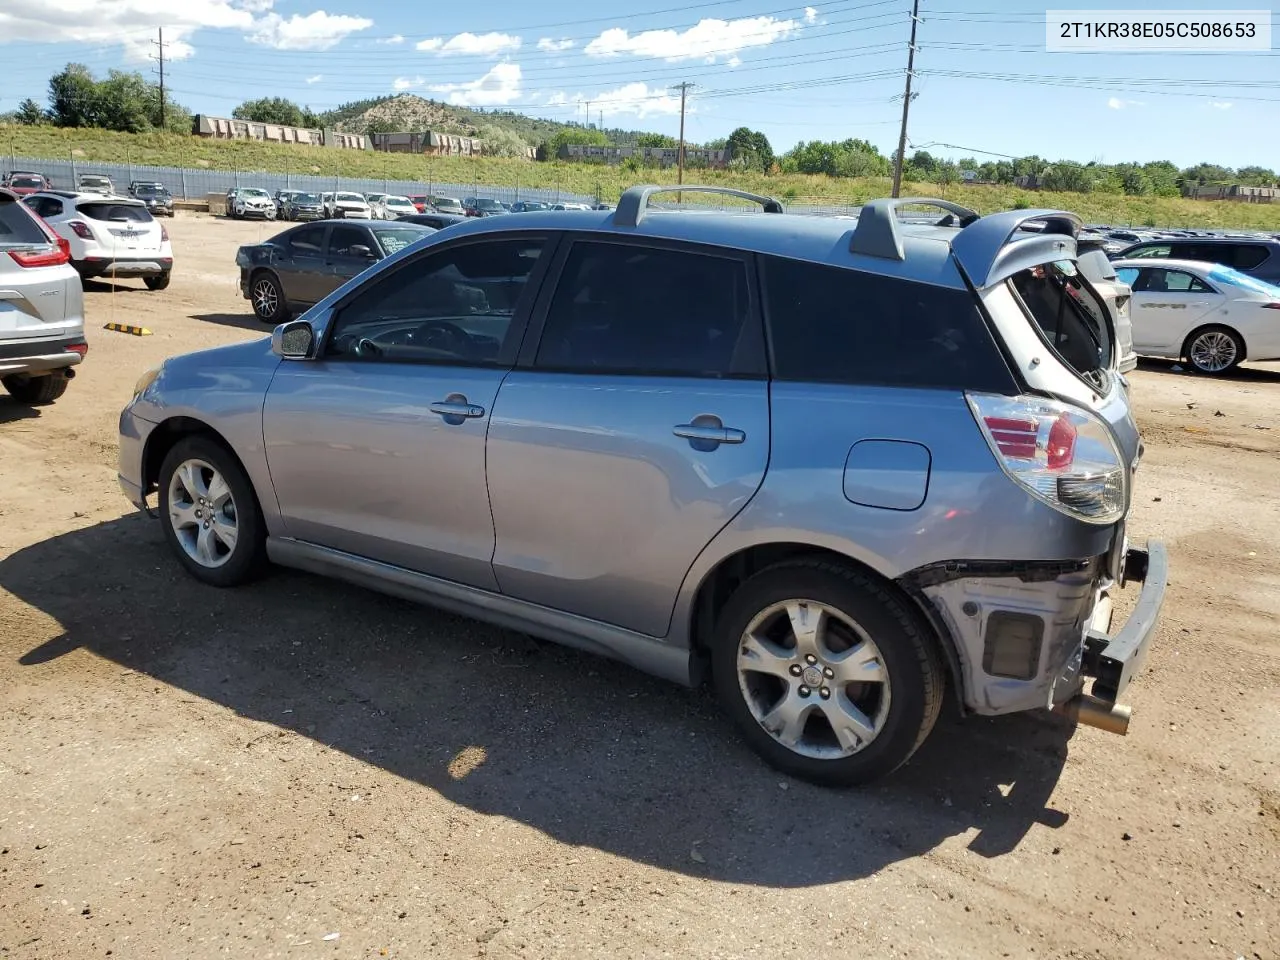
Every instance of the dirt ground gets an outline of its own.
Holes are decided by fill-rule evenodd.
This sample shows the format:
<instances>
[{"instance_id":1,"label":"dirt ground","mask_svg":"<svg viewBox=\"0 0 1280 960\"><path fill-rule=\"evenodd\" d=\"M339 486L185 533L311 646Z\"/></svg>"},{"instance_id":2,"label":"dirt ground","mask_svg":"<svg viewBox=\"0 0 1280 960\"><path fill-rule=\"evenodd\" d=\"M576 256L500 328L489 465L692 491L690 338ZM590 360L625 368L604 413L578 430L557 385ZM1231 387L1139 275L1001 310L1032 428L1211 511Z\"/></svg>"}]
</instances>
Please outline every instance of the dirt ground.
<instances>
[{"instance_id":1,"label":"dirt ground","mask_svg":"<svg viewBox=\"0 0 1280 960\"><path fill-rule=\"evenodd\" d=\"M1128 691L1136 716L1126 739L1040 715L958 721L950 711L908 767L875 789L837 793L781 778L751 756L707 696L651 680L624 667L340 584L282 571L236 592L203 588L179 571L156 524L133 513L115 486L116 417L139 373L170 354L264 335L235 286L234 248L278 229L187 215L170 224L177 258L172 287L152 294L138 282L88 285L90 353L64 399L36 413L0 399L0 958L547 957L1277 958L1280 954L1280 599L1280 366L1249 365L1227 380L1200 379L1156 363L1131 375L1148 451L1138 477L1130 535L1164 537L1171 546L1172 584L1147 670ZM137 338L101 329L110 319L145 324L155 335Z\"/></svg>"}]
</instances>

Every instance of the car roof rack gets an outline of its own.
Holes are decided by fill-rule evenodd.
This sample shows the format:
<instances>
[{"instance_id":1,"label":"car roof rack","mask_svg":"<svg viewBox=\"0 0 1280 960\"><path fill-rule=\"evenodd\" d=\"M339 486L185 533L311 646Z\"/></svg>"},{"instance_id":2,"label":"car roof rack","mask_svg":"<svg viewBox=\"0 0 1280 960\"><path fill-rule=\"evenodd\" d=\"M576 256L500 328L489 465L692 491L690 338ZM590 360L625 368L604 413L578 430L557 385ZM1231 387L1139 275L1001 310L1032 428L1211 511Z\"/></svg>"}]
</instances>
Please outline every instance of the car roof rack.
<instances>
[{"instance_id":1,"label":"car roof rack","mask_svg":"<svg viewBox=\"0 0 1280 960\"><path fill-rule=\"evenodd\" d=\"M905 198L886 198L874 200L864 205L859 212L857 225L850 242L850 252L885 259L905 260L905 253L897 211L903 206L927 206L936 207L959 218L959 226L965 227L979 219L979 213L961 205L937 198L909 197Z\"/></svg>"},{"instance_id":2,"label":"car roof rack","mask_svg":"<svg viewBox=\"0 0 1280 960\"><path fill-rule=\"evenodd\" d=\"M616 226L631 227L637 226L646 214L650 197L658 193L704 193L731 196L761 204L764 213L784 213L783 204L775 198L724 187L689 185L661 186L656 185L638 185L625 190L618 203L612 221Z\"/></svg>"}]
</instances>

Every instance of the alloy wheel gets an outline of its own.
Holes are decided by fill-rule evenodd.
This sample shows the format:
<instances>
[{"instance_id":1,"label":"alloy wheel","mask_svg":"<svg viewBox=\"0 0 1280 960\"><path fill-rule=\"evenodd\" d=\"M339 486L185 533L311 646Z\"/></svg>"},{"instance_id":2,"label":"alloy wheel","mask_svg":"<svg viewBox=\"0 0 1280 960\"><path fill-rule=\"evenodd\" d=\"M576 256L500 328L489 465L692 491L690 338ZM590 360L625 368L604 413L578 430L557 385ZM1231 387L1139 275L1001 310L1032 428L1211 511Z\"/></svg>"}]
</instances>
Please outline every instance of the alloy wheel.
<instances>
[{"instance_id":1,"label":"alloy wheel","mask_svg":"<svg viewBox=\"0 0 1280 960\"><path fill-rule=\"evenodd\" d=\"M183 461L171 476L168 496L169 520L178 542L186 554L199 565L210 569L222 566L233 555L238 539L239 527L235 502L229 485L219 471L206 461L194 458Z\"/></svg>"},{"instance_id":2,"label":"alloy wheel","mask_svg":"<svg viewBox=\"0 0 1280 960\"><path fill-rule=\"evenodd\" d=\"M1196 368L1208 373L1219 373L1231 367L1237 359L1237 347L1234 339L1228 333L1218 330L1210 330L1201 334L1193 341L1190 352L1192 362Z\"/></svg>"},{"instance_id":3,"label":"alloy wheel","mask_svg":"<svg viewBox=\"0 0 1280 960\"><path fill-rule=\"evenodd\" d=\"M807 599L795 599L773 604L753 618L740 639L737 660L739 687L754 719L773 739L794 753L816 759L837 759L859 753L884 729L890 703L890 681L879 648L856 622L834 607Z\"/></svg>"},{"instance_id":4,"label":"alloy wheel","mask_svg":"<svg viewBox=\"0 0 1280 960\"><path fill-rule=\"evenodd\" d=\"M263 317L274 317L278 307L278 298L275 285L270 279L263 277L255 282L253 288L253 301L256 313Z\"/></svg>"}]
</instances>

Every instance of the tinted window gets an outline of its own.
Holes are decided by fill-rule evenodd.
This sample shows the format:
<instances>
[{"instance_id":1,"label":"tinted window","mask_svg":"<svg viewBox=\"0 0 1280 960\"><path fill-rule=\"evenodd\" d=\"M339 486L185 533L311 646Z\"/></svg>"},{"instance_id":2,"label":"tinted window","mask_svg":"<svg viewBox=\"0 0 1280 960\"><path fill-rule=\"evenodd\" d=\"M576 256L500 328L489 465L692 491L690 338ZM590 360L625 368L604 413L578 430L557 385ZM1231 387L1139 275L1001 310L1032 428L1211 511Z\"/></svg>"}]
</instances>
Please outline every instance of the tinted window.
<instances>
[{"instance_id":1,"label":"tinted window","mask_svg":"<svg viewBox=\"0 0 1280 960\"><path fill-rule=\"evenodd\" d=\"M512 320L543 247L542 240L503 240L466 245L422 256L371 282L338 311L327 355L378 361L432 361L490 364L497 362L506 343Z\"/></svg>"},{"instance_id":2,"label":"tinted window","mask_svg":"<svg viewBox=\"0 0 1280 960\"><path fill-rule=\"evenodd\" d=\"M1135 291L1155 293L1173 292L1177 293L1192 292L1212 292L1210 288L1196 277L1184 271L1161 268L1143 268Z\"/></svg>"},{"instance_id":3,"label":"tinted window","mask_svg":"<svg viewBox=\"0 0 1280 960\"><path fill-rule=\"evenodd\" d=\"M290 255L316 256L320 255L323 247L325 228L320 226L296 230L288 235L287 245Z\"/></svg>"},{"instance_id":4,"label":"tinted window","mask_svg":"<svg viewBox=\"0 0 1280 960\"><path fill-rule=\"evenodd\" d=\"M47 219L61 214L63 207L62 201L51 197L37 197L25 198L24 203L39 216Z\"/></svg>"},{"instance_id":5,"label":"tinted window","mask_svg":"<svg viewBox=\"0 0 1280 960\"><path fill-rule=\"evenodd\" d=\"M1168 258L1172 256L1172 244L1143 245L1124 252L1125 258ZM1180 251L1178 256L1185 256Z\"/></svg>"},{"instance_id":6,"label":"tinted window","mask_svg":"<svg viewBox=\"0 0 1280 960\"><path fill-rule=\"evenodd\" d=\"M721 377L736 372L738 351L754 345L741 344L752 329L746 267L739 259L618 244L576 242L567 259L548 312L535 363L542 367L587 372Z\"/></svg>"},{"instance_id":7,"label":"tinted window","mask_svg":"<svg viewBox=\"0 0 1280 960\"><path fill-rule=\"evenodd\" d=\"M0 197L0 244L45 244L50 241L37 222L21 204L6 197Z\"/></svg>"},{"instance_id":8,"label":"tinted window","mask_svg":"<svg viewBox=\"0 0 1280 960\"><path fill-rule=\"evenodd\" d=\"M365 230L359 228L347 226L335 226L332 231L329 242L329 252L335 256L354 256L350 249L355 246L360 245L373 249L373 241Z\"/></svg>"},{"instance_id":9,"label":"tinted window","mask_svg":"<svg viewBox=\"0 0 1280 960\"><path fill-rule=\"evenodd\" d=\"M91 219L104 222L109 221L150 222L154 219L145 206L105 202L95 202L78 205L78 212Z\"/></svg>"},{"instance_id":10,"label":"tinted window","mask_svg":"<svg viewBox=\"0 0 1280 960\"><path fill-rule=\"evenodd\" d=\"M780 380L894 385L947 388L995 389L1007 386L1010 377L969 292L951 289L840 268L772 257L764 260L767 315L773 352L774 376Z\"/></svg>"},{"instance_id":11,"label":"tinted window","mask_svg":"<svg viewBox=\"0 0 1280 960\"><path fill-rule=\"evenodd\" d=\"M1267 248L1260 244L1240 244L1235 246L1235 254L1231 266L1241 270L1249 270L1255 268L1267 260L1269 253Z\"/></svg>"},{"instance_id":12,"label":"tinted window","mask_svg":"<svg viewBox=\"0 0 1280 960\"><path fill-rule=\"evenodd\" d=\"M44 186L44 182L42 179L33 177L13 177L9 182L9 186L17 188L40 188Z\"/></svg>"},{"instance_id":13,"label":"tinted window","mask_svg":"<svg viewBox=\"0 0 1280 960\"><path fill-rule=\"evenodd\" d=\"M1046 339L1056 350L1061 358L1078 373L1087 374L1106 366L1109 360L1110 340L1103 308L1081 281L1074 264L1070 261L1061 261L1021 271L1011 278L1011 284L1018 294L1025 309Z\"/></svg>"}]
</instances>

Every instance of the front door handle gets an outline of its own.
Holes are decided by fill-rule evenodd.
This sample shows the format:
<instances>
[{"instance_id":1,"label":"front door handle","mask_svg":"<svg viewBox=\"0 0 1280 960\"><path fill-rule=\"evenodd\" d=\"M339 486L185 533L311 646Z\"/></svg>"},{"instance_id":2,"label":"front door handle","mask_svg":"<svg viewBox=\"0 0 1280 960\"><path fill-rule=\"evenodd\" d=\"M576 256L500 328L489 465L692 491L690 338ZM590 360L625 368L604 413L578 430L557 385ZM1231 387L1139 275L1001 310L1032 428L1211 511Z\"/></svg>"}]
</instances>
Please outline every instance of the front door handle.
<instances>
[{"instance_id":1,"label":"front door handle","mask_svg":"<svg viewBox=\"0 0 1280 960\"><path fill-rule=\"evenodd\" d=\"M465 396L454 394L442 401L437 401L430 404L429 408L430 412L443 416L446 420L455 419L467 419L483 417L485 413L484 407L469 403Z\"/></svg>"},{"instance_id":2,"label":"front door handle","mask_svg":"<svg viewBox=\"0 0 1280 960\"><path fill-rule=\"evenodd\" d=\"M739 429L721 426L717 423L688 423L675 426L672 431L675 436L707 444L739 444L745 442L746 436L745 432Z\"/></svg>"}]
</instances>

